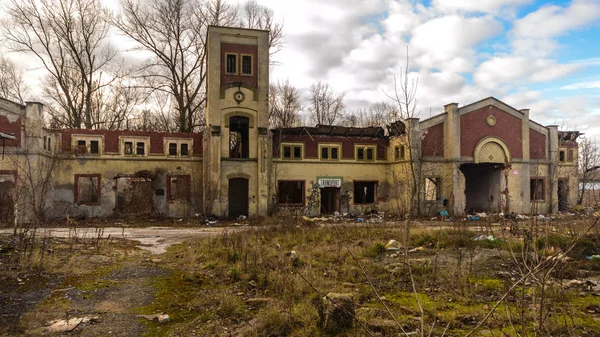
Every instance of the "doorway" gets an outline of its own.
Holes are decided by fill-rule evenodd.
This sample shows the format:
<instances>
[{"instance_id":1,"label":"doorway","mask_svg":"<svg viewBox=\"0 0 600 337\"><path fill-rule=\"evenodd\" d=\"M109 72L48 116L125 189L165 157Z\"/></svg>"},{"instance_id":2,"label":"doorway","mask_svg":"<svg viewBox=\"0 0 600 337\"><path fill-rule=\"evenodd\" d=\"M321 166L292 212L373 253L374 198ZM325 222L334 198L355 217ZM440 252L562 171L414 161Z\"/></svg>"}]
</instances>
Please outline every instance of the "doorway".
<instances>
[{"instance_id":1,"label":"doorway","mask_svg":"<svg viewBox=\"0 0 600 337\"><path fill-rule=\"evenodd\" d=\"M569 207L568 190L568 179L564 178L559 178L558 181L558 206L559 212L567 212Z\"/></svg>"},{"instance_id":2,"label":"doorway","mask_svg":"<svg viewBox=\"0 0 600 337\"><path fill-rule=\"evenodd\" d=\"M481 212L496 212L500 211L502 186L503 182L502 175L504 164L494 163L482 163L478 164L464 164L460 166L460 170L464 174L466 182L465 188L466 206L466 213Z\"/></svg>"},{"instance_id":3,"label":"doorway","mask_svg":"<svg viewBox=\"0 0 600 337\"><path fill-rule=\"evenodd\" d=\"M340 189L336 187L324 187L320 189L321 203L321 214L330 214L340 210Z\"/></svg>"},{"instance_id":4,"label":"doorway","mask_svg":"<svg viewBox=\"0 0 600 337\"><path fill-rule=\"evenodd\" d=\"M0 223L5 224L12 224L14 217L14 190L15 186L13 181L0 181Z\"/></svg>"},{"instance_id":5,"label":"doorway","mask_svg":"<svg viewBox=\"0 0 600 337\"><path fill-rule=\"evenodd\" d=\"M228 213L230 217L237 217L241 215L248 216L248 179L242 178L230 178L229 181L228 195L229 205L229 213Z\"/></svg>"}]
</instances>

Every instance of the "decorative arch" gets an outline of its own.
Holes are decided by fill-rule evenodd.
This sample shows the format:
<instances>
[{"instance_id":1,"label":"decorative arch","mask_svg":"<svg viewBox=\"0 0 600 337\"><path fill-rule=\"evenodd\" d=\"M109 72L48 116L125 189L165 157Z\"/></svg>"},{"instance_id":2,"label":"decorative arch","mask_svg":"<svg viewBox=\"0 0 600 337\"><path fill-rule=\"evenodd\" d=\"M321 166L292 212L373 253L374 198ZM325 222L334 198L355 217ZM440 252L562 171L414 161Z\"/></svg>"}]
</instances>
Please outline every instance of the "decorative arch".
<instances>
[{"instance_id":1,"label":"decorative arch","mask_svg":"<svg viewBox=\"0 0 600 337\"><path fill-rule=\"evenodd\" d=\"M253 113L243 111L239 111L239 109L237 109L237 110L225 113L223 116L224 120L224 126L228 128L230 127L230 118L236 116L240 116L248 118L249 128L254 128L255 122L255 117Z\"/></svg>"},{"instance_id":2,"label":"decorative arch","mask_svg":"<svg viewBox=\"0 0 600 337\"><path fill-rule=\"evenodd\" d=\"M511 161L510 152L504 141L497 137L490 136L484 138L476 145L473 156L475 163L499 163L503 164Z\"/></svg>"},{"instance_id":3,"label":"decorative arch","mask_svg":"<svg viewBox=\"0 0 600 337\"><path fill-rule=\"evenodd\" d=\"M233 173L229 174L226 176L228 180L232 179L241 178L248 180L250 180L251 176L245 173L241 173L242 172L238 173Z\"/></svg>"}]
</instances>

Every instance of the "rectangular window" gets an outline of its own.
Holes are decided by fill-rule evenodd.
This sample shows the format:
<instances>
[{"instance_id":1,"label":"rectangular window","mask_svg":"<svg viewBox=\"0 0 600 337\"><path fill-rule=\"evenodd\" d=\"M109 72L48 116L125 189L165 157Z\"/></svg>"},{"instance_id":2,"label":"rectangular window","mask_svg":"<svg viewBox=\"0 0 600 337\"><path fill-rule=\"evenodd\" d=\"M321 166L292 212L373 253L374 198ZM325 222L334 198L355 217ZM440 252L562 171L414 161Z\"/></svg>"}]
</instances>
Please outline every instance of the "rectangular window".
<instances>
[{"instance_id":1,"label":"rectangular window","mask_svg":"<svg viewBox=\"0 0 600 337\"><path fill-rule=\"evenodd\" d=\"M441 178L433 177L429 177L425 179L425 200L428 201L433 201L440 200L441 196Z\"/></svg>"},{"instance_id":2,"label":"rectangular window","mask_svg":"<svg viewBox=\"0 0 600 337\"><path fill-rule=\"evenodd\" d=\"M321 150L321 157L322 161L324 158L324 160L329 159L329 148L327 147L322 147Z\"/></svg>"},{"instance_id":3,"label":"rectangular window","mask_svg":"<svg viewBox=\"0 0 600 337\"><path fill-rule=\"evenodd\" d=\"M319 145L320 151L320 159L323 160L338 160L339 158L339 146L337 145Z\"/></svg>"},{"instance_id":4,"label":"rectangular window","mask_svg":"<svg viewBox=\"0 0 600 337\"><path fill-rule=\"evenodd\" d=\"M339 158L338 155L338 148L336 147L332 147L331 150L331 159L336 160Z\"/></svg>"},{"instance_id":5,"label":"rectangular window","mask_svg":"<svg viewBox=\"0 0 600 337\"><path fill-rule=\"evenodd\" d=\"M50 151L52 151L52 138L50 137L49 136L47 141L48 141L47 149Z\"/></svg>"},{"instance_id":6,"label":"rectangular window","mask_svg":"<svg viewBox=\"0 0 600 337\"><path fill-rule=\"evenodd\" d=\"M242 55L242 75L252 75L252 56L248 55Z\"/></svg>"},{"instance_id":7,"label":"rectangular window","mask_svg":"<svg viewBox=\"0 0 600 337\"><path fill-rule=\"evenodd\" d=\"M83 154L87 153L87 149L86 142L85 140L78 140L77 143L77 148L76 150L78 154Z\"/></svg>"},{"instance_id":8,"label":"rectangular window","mask_svg":"<svg viewBox=\"0 0 600 337\"><path fill-rule=\"evenodd\" d=\"M139 155L144 155L145 153L145 143L143 142L137 142L136 145L136 154Z\"/></svg>"},{"instance_id":9,"label":"rectangular window","mask_svg":"<svg viewBox=\"0 0 600 337\"><path fill-rule=\"evenodd\" d=\"M124 145L124 154L127 155L132 155L133 153L133 143L131 142L125 142Z\"/></svg>"},{"instance_id":10,"label":"rectangular window","mask_svg":"<svg viewBox=\"0 0 600 337\"><path fill-rule=\"evenodd\" d=\"M100 205L100 187L101 177L98 173L98 175L75 175L75 189L74 194L75 198L75 203L85 205Z\"/></svg>"},{"instance_id":11,"label":"rectangular window","mask_svg":"<svg viewBox=\"0 0 600 337\"><path fill-rule=\"evenodd\" d=\"M302 146L300 145L283 145L282 148L283 152L282 150L283 159L298 159L298 160L302 159Z\"/></svg>"},{"instance_id":12,"label":"rectangular window","mask_svg":"<svg viewBox=\"0 0 600 337\"><path fill-rule=\"evenodd\" d=\"M237 74L237 55L235 54L226 54L226 73L229 74Z\"/></svg>"},{"instance_id":13,"label":"rectangular window","mask_svg":"<svg viewBox=\"0 0 600 337\"><path fill-rule=\"evenodd\" d=\"M396 146L394 150L395 150L394 154L395 160L401 160L405 159L405 150L404 146Z\"/></svg>"},{"instance_id":14,"label":"rectangular window","mask_svg":"<svg viewBox=\"0 0 600 337\"><path fill-rule=\"evenodd\" d=\"M278 205L295 206L300 206L304 205L304 181L278 181Z\"/></svg>"},{"instance_id":15,"label":"rectangular window","mask_svg":"<svg viewBox=\"0 0 600 337\"><path fill-rule=\"evenodd\" d=\"M90 153L93 154L99 154L99 141L95 140L91 140L90 143Z\"/></svg>"},{"instance_id":16,"label":"rectangular window","mask_svg":"<svg viewBox=\"0 0 600 337\"><path fill-rule=\"evenodd\" d=\"M544 201L545 199L545 188L544 179L542 178L531 178L530 181L530 200L533 201Z\"/></svg>"},{"instance_id":17,"label":"rectangular window","mask_svg":"<svg viewBox=\"0 0 600 337\"><path fill-rule=\"evenodd\" d=\"M371 204L375 202L375 199L377 182L366 182L354 181L354 204Z\"/></svg>"},{"instance_id":18,"label":"rectangular window","mask_svg":"<svg viewBox=\"0 0 600 337\"><path fill-rule=\"evenodd\" d=\"M565 150L560 150L559 153L559 161L561 162L565 162L566 160L566 154Z\"/></svg>"},{"instance_id":19,"label":"rectangular window","mask_svg":"<svg viewBox=\"0 0 600 337\"><path fill-rule=\"evenodd\" d=\"M181 147L181 152L180 150L181 156L189 156L189 145L186 143L182 143L180 149Z\"/></svg>"},{"instance_id":20,"label":"rectangular window","mask_svg":"<svg viewBox=\"0 0 600 337\"><path fill-rule=\"evenodd\" d=\"M169 151L169 156L177 156L177 143L169 143L168 149Z\"/></svg>"},{"instance_id":21,"label":"rectangular window","mask_svg":"<svg viewBox=\"0 0 600 337\"><path fill-rule=\"evenodd\" d=\"M574 157L573 155L574 151L573 149L569 149L568 151L567 160L569 162L573 162Z\"/></svg>"},{"instance_id":22,"label":"rectangular window","mask_svg":"<svg viewBox=\"0 0 600 337\"><path fill-rule=\"evenodd\" d=\"M168 200L173 201L189 201L190 197L190 175L182 175L180 176L169 176Z\"/></svg>"},{"instance_id":23,"label":"rectangular window","mask_svg":"<svg viewBox=\"0 0 600 337\"><path fill-rule=\"evenodd\" d=\"M356 160L361 161L370 161L374 160L375 156L375 146L356 146L355 149L355 154Z\"/></svg>"},{"instance_id":24,"label":"rectangular window","mask_svg":"<svg viewBox=\"0 0 600 337\"><path fill-rule=\"evenodd\" d=\"M47 138L45 135L43 138L43 149L46 150L47 150Z\"/></svg>"}]
</instances>

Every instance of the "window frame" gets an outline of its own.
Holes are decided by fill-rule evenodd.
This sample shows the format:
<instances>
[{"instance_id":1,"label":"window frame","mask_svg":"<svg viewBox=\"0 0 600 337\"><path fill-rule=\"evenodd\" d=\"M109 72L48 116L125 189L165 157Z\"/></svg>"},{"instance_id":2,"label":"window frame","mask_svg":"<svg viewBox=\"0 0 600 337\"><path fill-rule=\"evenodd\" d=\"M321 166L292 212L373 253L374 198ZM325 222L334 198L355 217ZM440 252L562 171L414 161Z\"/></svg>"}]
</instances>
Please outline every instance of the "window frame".
<instances>
[{"instance_id":1,"label":"window frame","mask_svg":"<svg viewBox=\"0 0 600 337\"><path fill-rule=\"evenodd\" d=\"M101 174L74 174L74 204L82 205L95 206L101 206ZM97 177L97 202L81 202L79 199L79 178L92 178Z\"/></svg>"},{"instance_id":2,"label":"window frame","mask_svg":"<svg viewBox=\"0 0 600 337\"><path fill-rule=\"evenodd\" d=\"M563 163L567 162L567 155L568 153L566 148L560 148L559 151L559 162Z\"/></svg>"},{"instance_id":3,"label":"window frame","mask_svg":"<svg viewBox=\"0 0 600 337\"><path fill-rule=\"evenodd\" d=\"M239 74L242 76L253 76L254 74L254 58L252 54L242 53L239 54L240 66L240 70ZM243 59L245 56L248 57L250 57L250 73L244 73L243 68Z\"/></svg>"},{"instance_id":4,"label":"window frame","mask_svg":"<svg viewBox=\"0 0 600 337\"><path fill-rule=\"evenodd\" d=\"M303 160L304 158L304 143L282 143L280 147L280 154L281 152L280 158L283 160ZM290 158L286 158L284 157L285 153L285 147L290 147ZM297 158L294 154L294 148L296 147L300 147L300 156Z\"/></svg>"},{"instance_id":5,"label":"window frame","mask_svg":"<svg viewBox=\"0 0 600 337\"><path fill-rule=\"evenodd\" d=\"M225 52L225 65L224 70L226 75L238 75L239 71L239 60L238 53L229 52ZM230 56L234 56L235 58L235 72L229 72L228 69L228 57Z\"/></svg>"},{"instance_id":6,"label":"window frame","mask_svg":"<svg viewBox=\"0 0 600 337\"><path fill-rule=\"evenodd\" d=\"M191 175L179 174L168 174L167 177L167 190L166 192L167 202L171 203L180 202L184 202L189 203L191 199ZM187 182L186 187L187 185L186 195L185 199L174 199L171 193L172 189L172 178L181 179L185 179Z\"/></svg>"},{"instance_id":7,"label":"window frame","mask_svg":"<svg viewBox=\"0 0 600 337\"><path fill-rule=\"evenodd\" d=\"M352 201L354 205L372 205L377 204L377 196L379 185L379 181L375 180L354 180L353 183L353 189L352 187L353 196ZM356 199L356 184L358 183L373 183L374 185L373 198L373 202L357 202Z\"/></svg>"},{"instance_id":8,"label":"window frame","mask_svg":"<svg viewBox=\"0 0 600 337\"><path fill-rule=\"evenodd\" d=\"M373 144L355 144L354 147L354 158L356 161L365 162L372 162L376 160L377 156L377 146ZM360 148L364 150L363 156L363 159L359 159L358 153ZM367 159L368 148L372 150L372 159Z\"/></svg>"},{"instance_id":9,"label":"window frame","mask_svg":"<svg viewBox=\"0 0 600 337\"><path fill-rule=\"evenodd\" d=\"M193 152L193 140L194 139L190 138L163 137L163 142L164 156L171 158L188 158L192 156ZM187 144L188 150L188 155L182 155L181 150L182 144ZM171 156L170 152L170 144L176 144L176 154Z\"/></svg>"},{"instance_id":10,"label":"window frame","mask_svg":"<svg viewBox=\"0 0 600 337\"><path fill-rule=\"evenodd\" d=\"M305 205L306 201L306 180L278 180L277 183L277 205L283 207L302 207ZM281 203L280 200L280 194L281 190L280 186L283 182L283 184L288 183L299 183L297 182L301 182L302 186L301 188L302 192L302 202L300 203Z\"/></svg>"},{"instance_id":11,"label":"window frame","mask_svg":"<svg viewBox=\"0 0 600 337\"><path fill-rule=\"evenodd\" d=\"M146 157L150 155L151 149L150 144L151 144L149 136L119 136L119 153L121 156L132 157ZM132 153L130 154L125 153L126 143L132 143ZM144 143L144 154L138 154L138 143Z\"/></svg>"},{"instance_id":12,"label":"window frame","mask_svg":"<svg viewBox=\"0 0 600 337\"><path fill-rule=\"evenodd\" d=\"M104 139L104 135L99 135L77 134L73 134L71 142L72 148L76 150L80 155L93 156L101 156L103 153ZM98 153L91 153L91 141L98 141ZM80 145L78 144L80 141L85 143L85 153L79 153ZM50 141L47 147L50 149L51 147ZM49 140L52 137L48 137Z\"/></svg>"},{"instance_id":13,"label":"window frame","mask_svg":"<svg viewBox=\"0 0 600 337\"><path fill-rule=\"evenodd\" d=\"M546 181L546 177L538 176L533 176L531 177L530 178L530 202L544 202L546 201L547 191ZM534 194L531 193L531 187L532 181L541 181L542 189L542 195L541 199L538 195L534 200Z\"/></svg>"},{"instance_id":14,"label":"window frame","mask_svg":"<svg viewBox=\"0 0 600 337\"><path fill-rule=\"evenodd\" d=\"M442 178L438 176L426 176L423 183L423 192L424 196L423 197L425 202L436 202L441 200L442 192ZM427 181L433 179L437 180L436 181L435 186L436 187L435 191L436 195L435 194L435 199L429 199L428 196Z\"/></svg>"},{"instance_id":15,"label":"window frame","mask_svg":"<svg viewBox=\"0 0 600 337\"><path fill-rule=\"evenodd\" d=\"M341 156L341 152L342 144L340 143L319 143L318 146L318 154L319 160L324 161L339 161ZM337 151L337 158L333 159L332 157L332 153L331 149L336 147ZM323 158L322 155L322 150L323 148L327 148L328 158Z\"/></svg>"}]
</instances>

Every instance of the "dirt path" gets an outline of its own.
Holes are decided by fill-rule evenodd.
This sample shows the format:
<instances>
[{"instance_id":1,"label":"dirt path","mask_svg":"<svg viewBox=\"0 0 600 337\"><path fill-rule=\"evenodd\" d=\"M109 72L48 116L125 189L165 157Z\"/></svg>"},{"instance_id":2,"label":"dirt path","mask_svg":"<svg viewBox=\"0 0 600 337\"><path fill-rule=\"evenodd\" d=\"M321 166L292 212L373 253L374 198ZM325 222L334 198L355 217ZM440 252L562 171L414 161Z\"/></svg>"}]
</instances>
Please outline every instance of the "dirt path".
<instances>
[{"instance_id":1,"label":"dirt path","mask_svg":"<svg viewBox=\"0 0 600 337\"><path fill-rule=\"evenodd\" d=\"M148 250L154 254L161 254L165 252L168 247L182 242L189 239L213 236L254 228L247 226L236 226L234 227L212 227L190 228L157 227L137 228L112 227L98 228L44 228L38 229L38 236L43 237L68 238L75 237L83 239L100 238L116 238L136 241L140 243L139 247ZM0 234L13 234L13 229L0 229Z\"/></svg>"}]
</instances>

